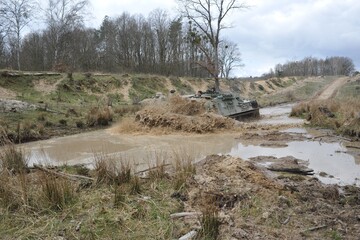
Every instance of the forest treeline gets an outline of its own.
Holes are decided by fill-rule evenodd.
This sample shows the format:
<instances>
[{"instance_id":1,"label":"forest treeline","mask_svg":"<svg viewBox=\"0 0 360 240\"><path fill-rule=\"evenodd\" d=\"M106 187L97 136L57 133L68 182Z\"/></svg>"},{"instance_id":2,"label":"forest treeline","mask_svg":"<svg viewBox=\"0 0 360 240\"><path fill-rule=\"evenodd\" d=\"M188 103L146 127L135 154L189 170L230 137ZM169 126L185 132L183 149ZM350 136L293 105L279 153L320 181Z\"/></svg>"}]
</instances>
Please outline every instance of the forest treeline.
<instances>
[{"instance_id":1,"label":"forest treeline","mask_svg":"<svg viewBox=\"0 0 360 240\"><path fill-rule=\"evenodd\" d=\"M228 78L232 70L237 67L243 66L240 52L236 43L220 38L220 30L227 28L221 21L229 10L247 8L241 5L236 5L237 1L216 1L210 3L212 8L199 11L202 1L183 1L188 17L171 17L166 11L159 9L154 10L146 17L141 14L130 14L125 12L115 17L105 16L100 26L96 28L85 26L85 19L92 15L88 11L89 0L52 0L42 1L45 6L41 6L37 0L2 0L0 4L0 68L35 71L46 71L50 70L68 72L81 71L125 72L160 74L165 75L206 77L223 77ZM300 60L276 65L274 69L264 75L264 77L282 76L347 75L354 71L354 65L351 59L344 57L331 57L324 59L318 59L310 57ZM38 30L23 34L26 28L34 24L35 19L42 28ZM207 18L220 20L217 27L212 26L214 21L206 22ZM213 8L218 11L220 15L214 16ZM228 8L225 14L219 6Z\"/></svg>"},{"instance_id":2,"label":"forest treeline","mask_svg":"<svg viewBox=\"0 0 360 240\"><path fill-rule=\"evenodd\" d=\"M328 57L324 59L320 59L312 57L307 57L302 60L298 61L289 61L284 64L277 64L274 69L270 69L269 73L265 73L262 77L269 78L273 77L290 76L328 76L347 75L351 75L355 71L355 67L352 59L346 57L342 57L336 56L334 57Z\"/></svg>"},{"instance_id":3,"label":"forest treeline","mask_svg":"<svg viewBox=\"0 0 360 240\"><path fill-rule=\"evenodd\" d=\"M2 32L0 40L0 68L17 69L35 71L46 71L50 70L61 71L91 71L148 73L168 75L206 77L210 76L207 70L200 67L195 63L207 59L197 45L193 43L190 34L194 29L191 23L180 17L171 18L166 11L159 9L154 10L146 17L140 14L130 14L125 12L116 17L105 16L99 28L86 27L84 23L85 14L81 11L84 6L64 6L60 5L49 5L44 14L44 29L30 32L24 36L20 36L20 29L16 29L12 32ZM237 45L228 41L223 41L219 49L221 69L219 74L228 76L233 66L241 61ZM56 1L60 3L65 1ZM66 14L58 14L62 12Z\"/></svg>"}]
</instances>

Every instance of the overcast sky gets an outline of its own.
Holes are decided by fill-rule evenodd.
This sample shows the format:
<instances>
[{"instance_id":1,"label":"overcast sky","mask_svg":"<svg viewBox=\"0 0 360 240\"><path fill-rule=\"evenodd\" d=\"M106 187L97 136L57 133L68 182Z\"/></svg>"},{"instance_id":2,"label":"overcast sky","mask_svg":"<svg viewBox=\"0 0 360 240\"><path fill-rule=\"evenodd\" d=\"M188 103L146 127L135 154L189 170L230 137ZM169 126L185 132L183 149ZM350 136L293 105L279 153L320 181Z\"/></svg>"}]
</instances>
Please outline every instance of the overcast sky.
<instances>
[{"instance_id":1,"label":"overcast sky","mask_svg":"<svg viewBox=\"0 0 360 240\"><path fill-rule=\"evenodd\" d=\"M224 32L222 36L238 44L245 66L235 72L236 76L258 76L268 71L278 63L284 63L288 60L300 60L308 56L323 58L330 56L344 56L353 59L356 69L360 71L360 0L248 0L244 2L251 6L249 9L236 12L230 15L228 19L234 27ZM147 17L150 12L157 8L165 9L174 17L177 13L175 0L91 0L91 11L94 17L88 24L98 28L105 15L115 17L126 11L132 14L140 13Z\"/></svg>"}]
</instances>

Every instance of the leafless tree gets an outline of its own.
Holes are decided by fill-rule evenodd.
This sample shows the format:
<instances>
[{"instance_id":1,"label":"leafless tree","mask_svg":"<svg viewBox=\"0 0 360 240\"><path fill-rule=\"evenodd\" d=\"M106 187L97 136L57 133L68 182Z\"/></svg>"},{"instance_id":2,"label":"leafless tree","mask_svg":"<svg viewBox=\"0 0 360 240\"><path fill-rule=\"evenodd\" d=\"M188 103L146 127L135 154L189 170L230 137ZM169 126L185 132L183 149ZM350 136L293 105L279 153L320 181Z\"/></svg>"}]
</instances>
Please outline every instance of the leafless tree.
<instances>
[{"instance_id":1,"label":"leafless tree","mask_svg":"<svg viewBox=\"0 0 360 240\"><path fill-rule=\"evenodd\" d=\"M3 26L2 26L10 36L10 38L15 40L15 44L16 60L18 70L22 69L21 68L20 60L21 42L21 34L23 29L29 24L32 19L34 9L36 4L34 0L2 0L0 3L0 20Z\"/></svg>"},{"instance_id":2,"label":"leafless tree","mask_svg":"<svg viewBox=\"0 0 360 240\"><path fill-rule=\"evenodd\" d=\"M48 0L48 4L45 13L46 17L45 22L47 26L47 32L48 42L52 57L53 65L59 64L65 57L66 52L65 47L66 40L69 40L69 36L66 36L70 33L76 28L82 27L84 19L86 13L86 9L89 3L88 0Z\"/></svg>"},{"instance_id":3,"label":"leafless tree","mask_svg":"<svg viewBox=\"0 0 360 240\"><path fill-rule=\"evenodd\" d=\"M156 46L157 54L156 58L158 59L159 65L159 72L163 74L166 71L164 71L167 59L168 56L166 54L168 46L169 25L169 21L168 14L166 11L159 9L155 9L150 13L149 20L151 23L156 39Z\"/></svg>"},{"instance_id":4,"label":"leafless tree","mask_svg":"<svg viewBox=\"0 0 360 240\"><path fill-rule=\"evenodd\" d=\"M243 9L248 7L246 4L237 0L177 0L180 6L182 14L187 18L193 26L190 30L190 35L192 38L192 42L198 46L203 55L204 59L197 62L203 67L214 77L216 90L219 90L219 74L220 70L219 65L219 56L220 32L223 30L231 26L224 23L225 18L234 10Z\"/></svg>"},{"instance_id":5,"label":"leafless tree","mask_svg":"<svg viewBox=\"0 0 360 240\"><path fill-rule=\"evenodd\" d=\"M238 47L236 43L231 42L227 40L225 40L220 44L219 49L219 56L220 72L220 76L224 78L228 79L231 72L235 68L244 66L244 64L242 64L241 54Z\"/></svg>"}]
</instances>

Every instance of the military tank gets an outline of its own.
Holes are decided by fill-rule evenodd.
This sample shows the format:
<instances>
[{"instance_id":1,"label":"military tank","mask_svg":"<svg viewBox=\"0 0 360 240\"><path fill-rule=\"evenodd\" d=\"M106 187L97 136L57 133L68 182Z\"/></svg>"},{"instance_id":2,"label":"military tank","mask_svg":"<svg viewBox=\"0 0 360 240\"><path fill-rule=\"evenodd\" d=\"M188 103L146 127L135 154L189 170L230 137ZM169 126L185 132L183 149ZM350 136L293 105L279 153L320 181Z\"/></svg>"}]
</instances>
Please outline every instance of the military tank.
<instances>
[{"instance_id":1,"label":"military tank","mask_svg":"<svg viewBox=\"0 0 360 240\"><path fill-rule=\"evenodd\" d=\"M209 100L205 104L206 110L212 110L216 111L221 115L232 118L237 120L241 120L245 118L252 117L259 117L259 108L258 104L256 100L246 100L239 97L231 93L222 93L218 92L213 89L211 89L204 92L200 91L196 94L192 96L192 98L205 99Z\"/></svg>"}]
</instances>

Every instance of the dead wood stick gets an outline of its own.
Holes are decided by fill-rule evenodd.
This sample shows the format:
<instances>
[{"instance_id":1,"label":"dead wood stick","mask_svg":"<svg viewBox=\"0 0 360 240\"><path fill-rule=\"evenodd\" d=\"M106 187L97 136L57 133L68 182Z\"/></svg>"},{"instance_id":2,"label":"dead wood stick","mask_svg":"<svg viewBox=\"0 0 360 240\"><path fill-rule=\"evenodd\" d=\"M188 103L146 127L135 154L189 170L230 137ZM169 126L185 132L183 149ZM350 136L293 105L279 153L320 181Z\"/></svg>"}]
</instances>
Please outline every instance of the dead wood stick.
<instances>
[{"instance_id":1,"label":"dead wood stick","mask_svg":"<svg viewBox=\"0 0 360 240\"><path fill-rule=\"evenodd\" d=\"M284 225L286 225L290 220L291 216L290 214L286 220L281 223Z\"/></svg>"},{"instance_id":2,"label":"dead wood stick","mask_svg":"<svg viewBox=\"0 0 360 240\"><path fill-rule=\"evenodd\" d=\"M191 216L197 216L202 214L199 212L181 212L179 213L174 213L169 216L172 218L177 218Z\"/></svg>"},{"instance_id":3,"label":"dead wood stick","mask_svg":"<svg viewBox=\"0 0 360 240\"><path fill-rule=\"evenodd\" d=\"M191 231L179 238L179 240L187 240L191 239L197 235L197 232L193 230Z\"/></svg>"},{"instance_id":4,"label":"dead wood stick","mask_svg":"<svg viewBox=\"0 0 360 240\"><path fill-rule=\"evenodd\" d=\"M83 176L82 175L68 174L60 172L55 172L57 171L50 170L41 166L34 164L33 166L34 168L48 173L51 174L66 178L75 181L81 179L89 180L94 181L94 178Z\"/></svg>"},{"instance_id":5,"label":"dead wood stick","mask_svg":"<svg viewBox=\"0 0 360 240\"><path fill-rule=\"evenodd\" d=\"M164 165L156 166L152 167L147 169L136 172L134 173L137 174L138 174L146 172L159 168L171 165L172 164L162 164Z\"/></svg>"},{"instance_id":6,"label":"dead wood stick","mask_svg":"<svg viewBox=\"0 0 360 240\"><path fill-rule=\"evenodd\" d=\"M322 229L327 227L327 225L321 225L319 226L314 227L310 228L309 228L306 230L304 231L306 232L310 231L314 231Z\"/></svg>"},{"instance_id":7,"label":"dead wood stick","mask_svg":"<svg viewBox=\"0 0 360 240\"><path fill-rule=\"evenodd\" d=\"M348 145L350 146L344 146L347 148L360 149L360 147L354 146Z\"/></svg>"}]
</instances>

